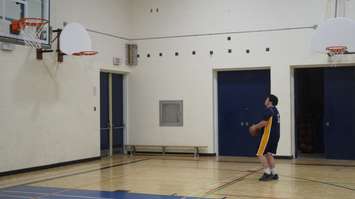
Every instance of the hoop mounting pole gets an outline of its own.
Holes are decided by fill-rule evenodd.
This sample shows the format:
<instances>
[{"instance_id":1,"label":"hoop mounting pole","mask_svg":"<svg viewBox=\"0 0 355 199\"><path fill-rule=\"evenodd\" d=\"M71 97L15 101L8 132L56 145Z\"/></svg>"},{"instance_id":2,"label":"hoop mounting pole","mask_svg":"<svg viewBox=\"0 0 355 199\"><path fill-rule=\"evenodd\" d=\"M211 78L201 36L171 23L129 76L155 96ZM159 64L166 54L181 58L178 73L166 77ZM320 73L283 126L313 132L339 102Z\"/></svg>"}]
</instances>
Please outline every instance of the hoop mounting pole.
<instances>
[{"instance_id":1,"label":"hoop mounting pole","mask_svg":"<svg viewBox=\"0 0 355 199\"><path fill-rule=\"evenodd\" d=\"M58 34L57 35L55 39L56 41L57 39L57 47L56 51L57 55L57 61L61 63L62 63L64 59L64 55L67 55L65 54L64 53L60 51L60 35L62 31L62 29L56 29L51 32ZM36 57L38 60L42 60L43 58L43 53L55 52L53 51L55 50L48 50L39 48L39 49L36 50Z\"/></svg>"}]
</instances>

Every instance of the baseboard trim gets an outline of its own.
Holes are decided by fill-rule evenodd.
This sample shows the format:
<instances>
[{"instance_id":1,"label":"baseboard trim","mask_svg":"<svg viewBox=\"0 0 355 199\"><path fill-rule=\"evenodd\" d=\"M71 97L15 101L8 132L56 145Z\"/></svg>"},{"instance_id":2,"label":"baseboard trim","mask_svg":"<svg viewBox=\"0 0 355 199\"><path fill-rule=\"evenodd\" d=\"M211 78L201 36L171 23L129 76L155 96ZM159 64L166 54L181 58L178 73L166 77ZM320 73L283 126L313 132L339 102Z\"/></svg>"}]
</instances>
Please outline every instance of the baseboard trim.
<instances>
[{"instance_id":1,"label":"baseboard trim","mask_svg":"<svg viewBox=\"0 0 355 199\"><path fill-rule=\"evenodd\" d=\"M54 168L64 166L81 163L88 162L96 160L98 160L102 157L98 156L96 157L88 158L71 161L66 162L58 163L47 165L35 167L28 168L16 170L9 171L3 172L0 173L0 177L6 176L19 174L26 173L30 172L37 171L41 170Z\"/></svg>"},{"instance_id":2,"label":"baseboard trim","mask_svg":"<svg viewBox=\"0 0 355 199\"><path fill-rule=\"evenodd\" d=\"M293 156L280 156L276 155L275 158L278 159L293 159Z\"/></svg>"},{"instance_id":3,"label":"baseboard trim","mask_svg":"<svg viewBox=\"0 0 355 199\"><path fill-rule=\"evenodd\" d=\"M136 151L136 154L150 154L159 155L163 155L163 153L159 151ZM194 155L194 153L188 152L167 152L164 154L173 155ZM213 157L217 155L214 153L199 153L199 156L208 156Z\"/></svg>"},{"instance_id":4,"label":"baseboard trim","mask_svg":"<svg viewBox=\"0 0 355 199\"><path fill-rule=\"evenodd\" d=\"M213 157L217 156L216 155L216 153L200 153L200 156Z\"/></svg>"}]
</instances>

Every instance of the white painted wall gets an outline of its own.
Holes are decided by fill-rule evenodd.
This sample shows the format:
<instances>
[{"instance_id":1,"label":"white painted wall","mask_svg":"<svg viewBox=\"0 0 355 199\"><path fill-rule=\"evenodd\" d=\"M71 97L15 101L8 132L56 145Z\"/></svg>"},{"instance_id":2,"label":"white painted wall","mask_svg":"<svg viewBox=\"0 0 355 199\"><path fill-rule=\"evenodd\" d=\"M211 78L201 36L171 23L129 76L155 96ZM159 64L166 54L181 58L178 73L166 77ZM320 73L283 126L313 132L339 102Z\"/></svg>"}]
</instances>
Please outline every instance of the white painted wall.
<instances>
[{"instance_id":1,"label":"white painted wall","mask_svg":"<svg viewBox=\"0 0 355 199\"><path fill-rule=\"evenodd\" d=\"M139 52L141 56L138 67L134 68L129 78L129 91L130 135L129 144L141 144L208 145L208 153L215 153L213 114L213 71L221 69L234 70L249 68L271 67L271 91L280 98L279 109L282 117L281 136L278 155L292 155L292 130L291 65L328 64L327 56L311 54L309 45L314 29L308 29L221 35L197 37L186 37L144 40L136 40L139 46ZM193 1L183 0L133 0L133 16L132 38L144 38L164 36L176 36L180 35L246 31L252 30L312 26L320 23L334 14L332 10L334 1L316 0L301 0L297 1L289 0L266 1L226 0ZM184 100L184 127L159 127L159 100L170 100L180 99ZM353 57L348 56L343 62L355 62ZM150 8L159 8L159 12L150 12ZM265 52L265 47L270 47L272 52ZM214 50L214 56L209 56L209 50ZM198 51L196 56L191 55L192 50ZM251 49L250 55L245 53L245 49ZM227 49L234 49L232 54L227 53ZM177 57L173 56L175 51L181 54ZM150 58L145 57L149 52L153 56ZM227 36L231 36L232 40L227 42ZM159 52L164 53L163 57L158 56Z\"/></svg>"},{"instance_id":2,"label":"white painted wall","mask_svg":"<svg viewBox=\"0 0 355 199\"><path fill-rule=\"evenodd\" d=\"M280 111L282 115L282 134L279 155L291 155L292 124L291 99L291 74L290 65L324 64L329 62L325 56L310 54L309 49L309 41L313 32L312 28L277 32L266 32L183 38L152 40L137 40L141 56L139 66L130 68L124 66L116 67L112 66L112 56L119 56L124 64L124 46L128 41L91 32L94 48L100 52L97 56L86 58L65 57L65 62L57 65L54 55L46 54L43 62L35 60L34 51L17 45L15 52L0 52L0 99L0 119L1 137L0 142L1 172L99 156L99 109L94 113L93 106L99 106L99 70L131 73L127 78L128 92L128 143L161 144L189 144L208 145L208 152L214 153L213 94L213 71L221 69L239 69L271 66L272 92L280 97ZM52 0L51 18L54 28L61 27L63 22L78 22L90 29L123 37L133 38L257 30L262 29L312 26L321 22L334 14L332 1L320 0L276 0L270 1L242 0L81 0ZM167 99L184 99L184 128L159 128L158 101ZM346 12L354 18L354 0L349 0ZM348 57L341 62L355 62L353 57ZM150 13L150 8L159 8L159 12ZM213 49L215 53L211 58L207 52ZM265 47L271 47L271 52L265 53ZM181 54L177 58L173 55L176 50ZM251 54L245 54L246 48L251 49ZM234 50L232 54L225 53L230 48ZM192 50L198 51L196 56L191 55ZM162 58L157 56L159 52L165 53ZM232 36L232 41L227 41L226 36ZM148 53L153 56L149 59L144 56ZM92 94L96 86L96 97Z\"/></svg>"},{"instance_id":3,"label":"white painted wall","mask_svg":"<svg viewBox=\"0 0 355 199\"><path fill-rule=\"evenodd\" d=\"M152 36L161 36L223 32L251 30L303 26L313 25L327 17L332 16L332 3L330 2L328 7L328 0L299 0L295 1L289 0L267 0L265 1L253 0L180 0L132 0L132 21L134 26L132 28L132 38ZM155 12L156 8L159 8L159 13ZM149 11L153 7L153 14Z\"/></svg>"},{"instance_id":4,"label":"white painted wall","mask_svg":"<svg viewBox=\"0 0 355 199\"><path fill-rule=\"evenodd\" d=\"M355 20L355 11L354 13L355 7L355 1L353 0L342 0L345 1L345 12L344 14L346 17L353 18L351 19Z\"/></svg>"},{"instance_id":5,"label":"white painted wall","mask_svg":"<svg viewBox=\"0 0 355 199\"><path fill-rule=\"evenodd\" d=\"M100 97L99 82L99 73L101 69L119 72L119 71L130 72L129 68L124 66L116 67L112 66L112 56L119 56L124 64L124 52L127 41L95 33L91 33L94 48L100 52L97 56L81 58L75 57L64 57L64 63L57 64L55 54L45 54L43 62L36 60L34 51L22 46L17 46L14 52L6 52L0 51L0 131L1 135L0 144L0 172L15 170L99 156L100 152L100 133L99 128L100 116L99 101ZM127 0L105 0L105 4L100 0L52 0L51 17L53 28L61 28L63 21L81 23L91 29L119 36L126 37L129 31L128 11L130 7ZM92 111L94 106L98 108L96 112ZM94 95L94 87L96 87L96 95Z\"/></svg>"}]
</instances>

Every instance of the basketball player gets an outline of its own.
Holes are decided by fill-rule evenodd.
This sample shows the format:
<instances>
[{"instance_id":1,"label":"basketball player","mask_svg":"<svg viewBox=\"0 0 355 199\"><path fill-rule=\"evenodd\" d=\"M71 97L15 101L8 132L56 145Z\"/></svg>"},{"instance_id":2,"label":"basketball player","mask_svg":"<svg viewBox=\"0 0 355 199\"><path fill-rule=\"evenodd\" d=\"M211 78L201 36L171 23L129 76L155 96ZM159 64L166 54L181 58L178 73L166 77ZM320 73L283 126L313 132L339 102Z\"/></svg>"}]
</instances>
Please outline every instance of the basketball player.
<instances>
[{"instance_id":1,"label":"basketball player","mask_svg":"<svg viewBox=\"0 0 355 199\"><path fill-rule=\"evenodd\" d=\"M259 148L256 155L257 155L264 169L264 173L259 180L262 181L278 180L280 178L276 172L275 167L275 161L273 156L275 155L277 150L280 134L280 116L277 108L276 107L278 103L278 98L273 95L269 95L266 99L264 104L266 108L263 118L264 119L257 124L251 126L255 130L264 129L264 131L260 143Z\"/></svg>"}]
</instances>

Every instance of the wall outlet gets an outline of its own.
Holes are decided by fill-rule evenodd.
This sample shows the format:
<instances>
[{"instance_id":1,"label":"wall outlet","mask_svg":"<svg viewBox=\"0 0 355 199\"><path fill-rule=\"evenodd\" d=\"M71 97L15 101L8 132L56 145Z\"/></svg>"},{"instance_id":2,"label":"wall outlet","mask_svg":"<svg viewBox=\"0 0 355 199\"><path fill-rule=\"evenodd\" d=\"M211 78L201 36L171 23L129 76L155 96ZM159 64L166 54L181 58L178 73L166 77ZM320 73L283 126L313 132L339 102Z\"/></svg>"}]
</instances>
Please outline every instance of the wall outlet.
<instances>
[{"instance_id":1,"label":"wall outlet","mask_svg":"<svg viewBox=\"0 0 355 199\"><path fill-rule=\"evenodd\" d=\"M113 65L118 66L120 65L120 58L116 57L113 57Z\"/></svg>"}]
</instances>

